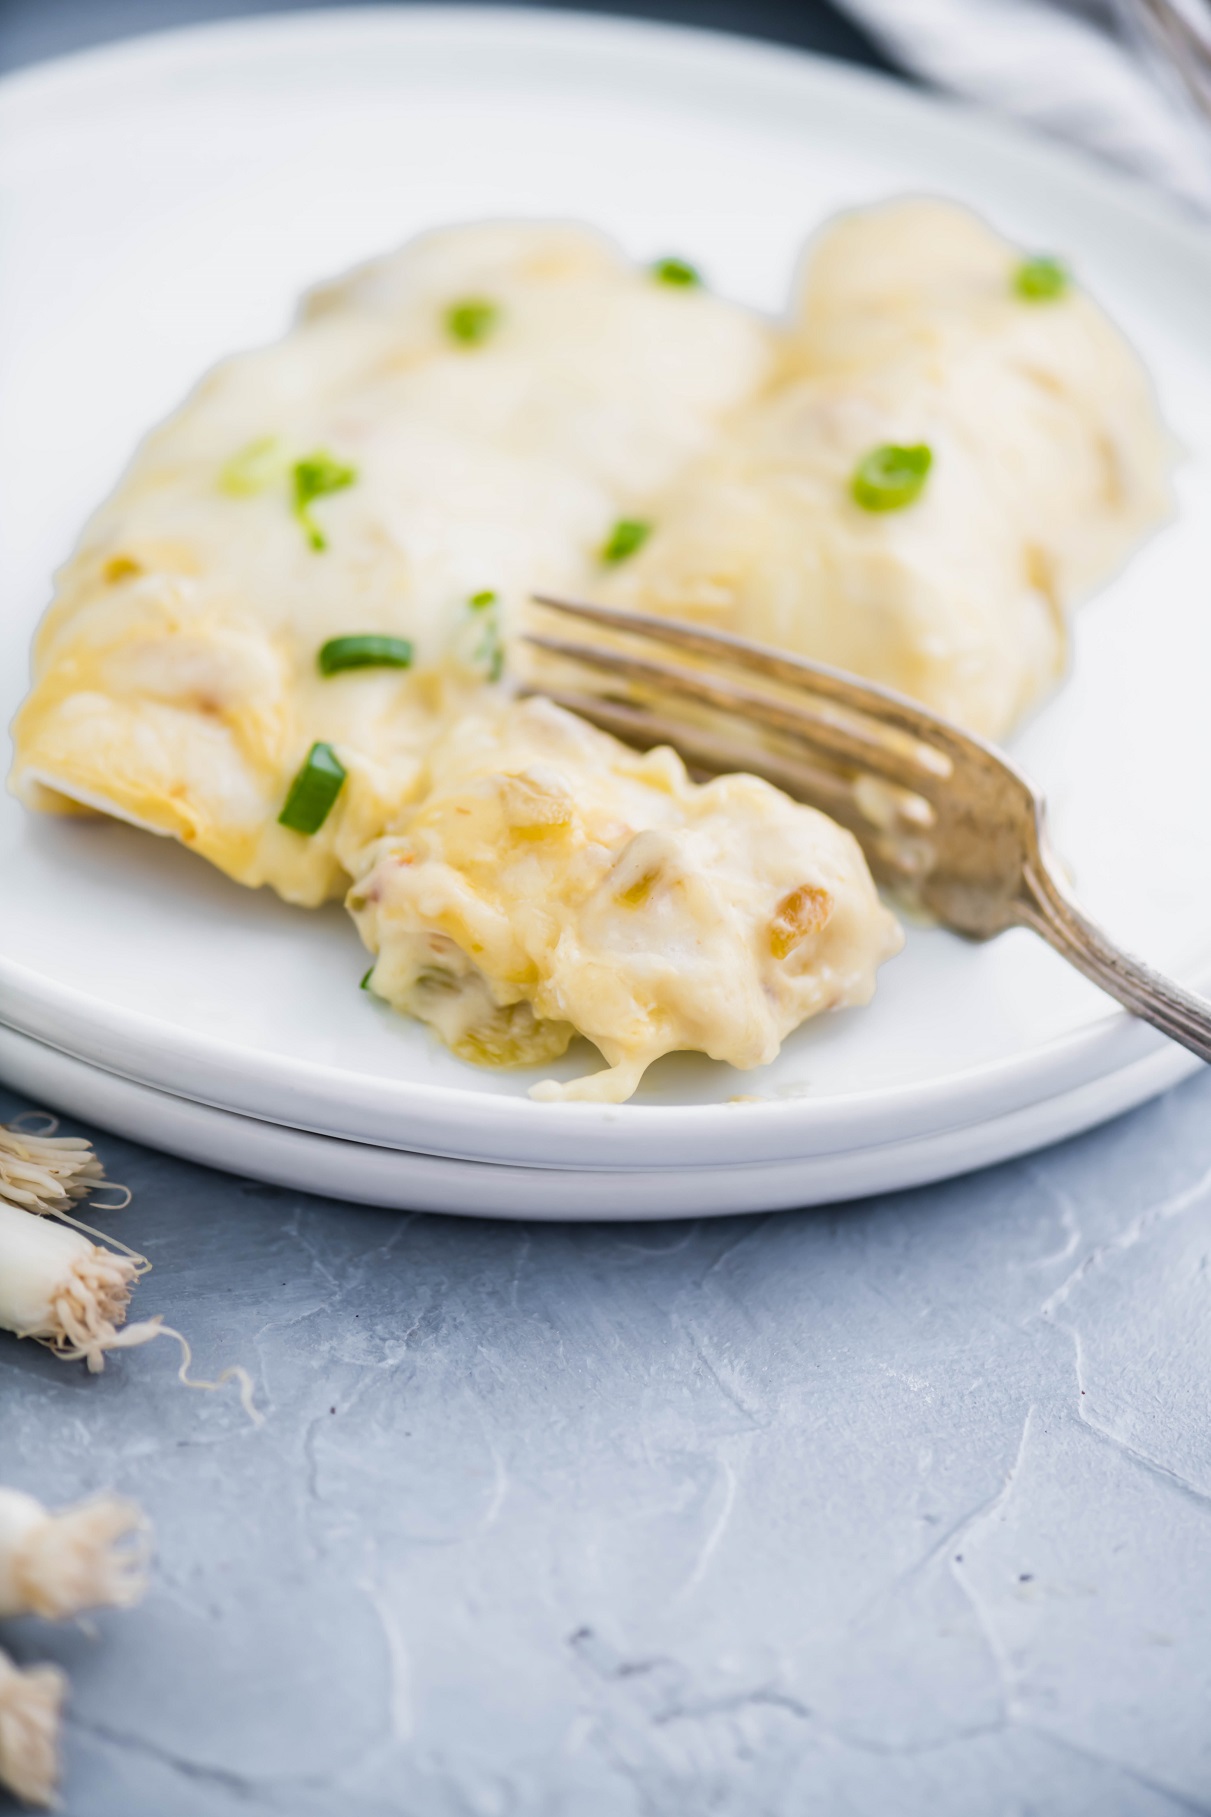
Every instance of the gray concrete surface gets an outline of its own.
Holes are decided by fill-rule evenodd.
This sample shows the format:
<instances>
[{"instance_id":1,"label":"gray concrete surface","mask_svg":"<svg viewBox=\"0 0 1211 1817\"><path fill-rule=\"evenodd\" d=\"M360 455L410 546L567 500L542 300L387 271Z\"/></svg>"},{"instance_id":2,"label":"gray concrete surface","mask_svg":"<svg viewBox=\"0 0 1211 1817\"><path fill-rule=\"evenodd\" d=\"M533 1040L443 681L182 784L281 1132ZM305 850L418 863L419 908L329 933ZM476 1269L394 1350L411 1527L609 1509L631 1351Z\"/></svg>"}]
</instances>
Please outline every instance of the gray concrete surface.
<instances>
[{"instance_id":1,"label":"gray concrete surface","mask_svg":"<svg viewBox=\"0 0 1211 1817\"><path fill-rule=\"evenodd\" d=\"M156 1262L137 1299L190 1335L202 1373L245 1363L266 1421L251 1427L233 1394L182 1389L168 1344L117 1356L99 1379L15 1340L0 1344L0 1457L4 1477L58 1503L110 1485L143 1501L158 1531L155 1583L143 1607L81 1629L10 1623L5 1640L23 1659L54 1657L72 1674L67 1807L72 1817L642 1817L711 1812L731 1817L1152 1817L1211 1808L1211 1077L1202 1077L1103 1131L977 1177L833 1210L656 1227L525 1227L386 1214L254 1186L99 1137L105 1160L136 1196L112 1227Z\"/></svg>"}]
</instances>

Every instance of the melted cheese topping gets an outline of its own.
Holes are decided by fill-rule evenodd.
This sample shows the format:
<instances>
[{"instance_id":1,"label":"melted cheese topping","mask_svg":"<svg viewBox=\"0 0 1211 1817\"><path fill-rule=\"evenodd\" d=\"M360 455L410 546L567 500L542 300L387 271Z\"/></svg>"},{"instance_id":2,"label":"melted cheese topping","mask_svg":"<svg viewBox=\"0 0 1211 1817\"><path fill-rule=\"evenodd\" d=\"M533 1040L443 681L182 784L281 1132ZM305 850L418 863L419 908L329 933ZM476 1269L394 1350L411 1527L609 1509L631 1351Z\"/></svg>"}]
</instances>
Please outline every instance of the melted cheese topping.
<instances>
[{"instance_id":1,"label":"melted cheese topping","mask_svg":"<svg viewBox=\"0 0 1211 1817\"><path fill-rule=\"evenodd\" d=\"M1001 736L1056 682L1064 667L1068 608L1116 569L1145 532L1169 515L1172 450L1143 369L1122 338L1086 295L1074 288L1052 302L1028 302L1014 292L1013 276L1021 255L971 215L941 202L909 202L849 216L824 231L807 261L780 381L649 508L658 529L645 547L599 594L608 601L700 621L848 669L905 692L979 733ZM849 482L863 455L884 443L929 445L934 461L923 493L908 509L872 513L853 501Z\"/></svg>"},{"instance_id":2,"label":"melted cheese topping","mask_svg":"<svg viewBox=\"0 0 1211 1817\"><path fill-rule=\"evenodd\" d=\"M180 838L244 884L269 883L290 900L310 904L344 891L358 851L415 792L418 762L436 735L483 690L468 597L493 590L507 624L531 588L585 587L613 523L703 449L724 414L760 386L771 362L769 328L707 293L662 287L584 229L499 224L438 233L312 297L297 328L279 344L226 362L146 444L62 571L35 649L35 686L16 723L17 787L44 806L46 788ZM318 834L306 838L276 822L291 779L316 739L333 744L349 778ZM414 643L415 667L319 676L316 655L328 638L347 633L391 634ZM355 481L310 506L328 547L317 551L291 505L291 463L320 451L355 470ZM449 311L465 299L489 300L497 313L483 342L462 342L449 331Z\"/></svg>"},{"instance_id":3,"label":"melted cheese topping","mask_svg":"<svg viewBox=\"0 0 1211 1817\"><path fill-rule=\"evenodd\" d=\"M901 948L901 930L879 902L858 844L832 821L750 776L734 775L697 787L667 748L639 755L549 703L538 699L461 721L430 753L419 803L379 845L348 901L364 940L377 957L370 988L430 1024L465 1058L497 1064L540 1063L561 1053L577 1030L599 1046L609 1068L563 1086L547 1080L532 1096L618 1102L632 1094L653 1059L688 1048L745 1069L771 1061L789 1030L822 1010L869 1001L878 965Z\"/></svg>"},{"instance_id":4,"label":"melted cheese topping","mask_svg":"<svg viewBox=\"0 0 1211 1817\"><path fill-rule=\"evenodd\" d=\"M550 707L512 704L491 682L493 624L469 603L489 592L506 634L530 591L577 592L716 624L889 682L982 732L1003 732L1060 672L1068 604L1109 572L1168 505L1169 448L1138 363L1083 294L1032 305L1013 295L1014 250L958 209L910 202L842 220L814 247L791 326L779 330L695 288L661 286L593 234L570 227L502 224L440 232L313 295L283 342L224 363L144 446L64 569L36 643L34 687L17 720L15 785L29 802L68 811L91 806L184 841L238 880L309 905L344 891L376 960L374 990L433 1025L459 1054L488 1063L541 1063L581 1030L600 1047L609 1070L542 1095L622 1098L657 1055L691 1047L746 1068L771 1059L788 1030L827 1006L864 1001L899 937L848 834L748 776L695 787L668 751L639 757ZM910 509L871 515L849 492L856 462L878 443L925 441L934 451L928 485ZM320 828L308 836L278 823L291 782L314 741L331 744L347 777ZM409 641L413 666L321 675L316 657L328 639L362 633ZM656 526L647 543L615 569L601 560L612 527L624 517ZM295 491L305 461L328 473L309 502Z\"/></svg>"}]
</instances>

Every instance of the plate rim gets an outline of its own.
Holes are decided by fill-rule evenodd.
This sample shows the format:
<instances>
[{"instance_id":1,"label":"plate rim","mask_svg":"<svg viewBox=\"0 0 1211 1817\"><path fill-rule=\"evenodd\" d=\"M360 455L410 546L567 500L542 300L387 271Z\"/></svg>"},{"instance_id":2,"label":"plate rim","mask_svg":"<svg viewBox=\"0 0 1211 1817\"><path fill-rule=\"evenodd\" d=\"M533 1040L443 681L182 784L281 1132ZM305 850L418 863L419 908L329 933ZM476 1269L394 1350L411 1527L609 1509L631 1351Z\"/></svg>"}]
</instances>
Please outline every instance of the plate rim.
<instances>
[{"instance_id":1,"label":"plate rim","mask_svg":"<svg viewBox=\"0 0 1211 1817\"><path fill-rule=\"evenodd\" d=\"M1171 1056L1159 1051L1105 1079L1094 1080L1024 1110L997 1115L973 1126L835 1154L754 1165L668 1169L593 1170L506 1166L376 1148L222 1111L118 1077L0 1026L0 1080L26 1092L31 1079L83 1118L201 1165L219 1166L222 1171L307 1193L323 1180L324 1196L385 1208L507 1220L622 1223L739 1215L817 1207L937 1183L1077 1136L1177 1083ZM352 1180L331 1166L339 1161L355 1170Z\"/></svg>"},{"instance_id":2,"label":"plate rim","mask_svg":"<svg viewBox=\"0 0 1211 1817\"><path fill-rule=\"evenodd\" d=\"M257 1113L285 1125L380 1146L523 1165L608 1164L624 1125L628 1157L673 1165L837 1153L860 1125L868 1143L892 1141L904 1133L959 1128L1133 1066L1161 1047L1163 1038L1117 1009L1024 1051L929 1080L827 1097L806 1096L744 1104L742 1118L721 1117L719 1101L687 1105L544 1104L467 1087L368 1074L242 1047L85 994L0 954L1 1020L23 1034L152 1089L160 1083L221 1110L247 1110L249 1084L255 1082ZM21 129L27 111L43 132L54 132L54 107L72 107L84 90L117 103L121 75L156 78L199 59L230 69L232 58L283 44L321 50L334 39L434 45L450 54L489 31L515 48L541 41L557 55L602 48L675 66L684 81L687 62L735 81L778 82L801 103L826 89L917 131L958 135L1064 181L1070 192L1120 220L1127 211L1139 232L1177 242L1203 267L1211 291L1211 236L1172 202L1141 182L1109 171L1076 149L1043 140L959 101L913 90L896 79L801 50L698 27L524 7L363 5L195 24L93 47L0 77L0 133ZM468 1141L468 1114L478 1128Z\"/></svg>"},{"instance_id":3,"label":"plate rim","mask_svg":"<svg viewBox=\"0 0 1211 1817\"><path fill-rule=\"evenodd\" d=\"M1197 215L1174 196L1127 169L1114 167L1075 143L1048 136L953 93L923 87L902 77L803 47L702 25L522 4L483 4L478 0L396 6L389 0L362 0L355 4L197 21L127 36L45 59L0 74L0 133L9 127L8 112L25 108L43 126L42 110L75 85L96 90L118 70L189 60L195 67L200 52L224 64L231 39L252 46L284 37L316 40L382 32L387 38L453 38L493 29L510 39L531 31L535 37L626 50L643 40L649 53L712 61L730 80L750 73L842 89L914 124L946 119L988 146L1032 163L1042 175L1060 168L1067 184L1081 186L1095 204L1133 212L1140 230L1177 234L1198 258L1211 256L1211 233Z\"/></svg>"}]
</instances>

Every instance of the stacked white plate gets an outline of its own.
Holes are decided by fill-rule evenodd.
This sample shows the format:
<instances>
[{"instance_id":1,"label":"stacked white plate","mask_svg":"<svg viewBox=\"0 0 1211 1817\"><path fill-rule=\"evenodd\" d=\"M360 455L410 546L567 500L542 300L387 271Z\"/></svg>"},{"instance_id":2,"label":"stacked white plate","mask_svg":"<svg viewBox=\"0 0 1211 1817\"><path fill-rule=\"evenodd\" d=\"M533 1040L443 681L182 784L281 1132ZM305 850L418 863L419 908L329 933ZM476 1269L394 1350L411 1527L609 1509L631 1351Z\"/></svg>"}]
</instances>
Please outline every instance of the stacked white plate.
<instances>
[{"instance_id":1,"label":"stacked white plate","mask_svg":"<svg viewBox=\"0 0 1211 1817\"><path fill-rule=\"evenodd\" d=\"M6 720L24 688L29 637L48 597L50 572L144 430L222 353L278 333L303 286L439 221L512 214L585 218L615 233L636 257L686 253L722 291L776 308L806 233L836 209L915 189L972 203L1026 246L1062 253L1114 313L1147 359L1185 453L1180 517L1079 620L1072 681L1017 742L1018 757L1049 789L1058 839L1089 907L1123 940L1190 984L1211 982L1211 717L1206 706L1211 651L1211 241L1146 195L1009 132L881 81L784 51L666 28L523 12L366 8L173 34L39 69L0 86L0 513L0 704ZM869 1008L800 1030L774 1066L746 1076L692 1057L663 1061L635 1102L616 1108L530 1102L526 1075L473 1072L357 988L365 957L339 907L311 915L238 888L172 845L110 822L34 818L7 799L0 808L0 1078L29 1096L171 1151L267 1180L370 1202L501 1216L589 1218L703 1214L819 1202L936 1179L1058 1139L1144 1100L1197 1064L1118 1011L1025 932L980 948L917 928ZM561 1063L565 1076L593 1059L585 1048Z\"/></svg>"}]
</instances>

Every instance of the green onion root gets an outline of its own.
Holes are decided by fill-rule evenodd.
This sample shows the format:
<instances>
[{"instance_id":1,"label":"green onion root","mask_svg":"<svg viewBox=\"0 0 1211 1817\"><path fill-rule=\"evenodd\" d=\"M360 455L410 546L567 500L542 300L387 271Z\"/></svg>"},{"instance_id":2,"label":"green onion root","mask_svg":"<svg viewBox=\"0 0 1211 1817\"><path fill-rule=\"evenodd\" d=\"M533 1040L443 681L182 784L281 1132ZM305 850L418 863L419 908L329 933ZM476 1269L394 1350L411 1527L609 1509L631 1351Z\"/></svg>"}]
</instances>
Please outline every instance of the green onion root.
<instances>
[{"instance_id":1,"label":"green onion root","mask_svg":"<svg viewBox=\"0 0 1211 1817\"><path fill-rule=\"evenodd\" d=\"M106 1181L103 1166L85 1138L57 1136L55 1120L47 1119L48 1127L39 1131L26 1130L18 1124L0 1126L0 1201L38 1212L63 1210L111 1182Z\"/></svg>"},{"instance_id":2,"label":"green onion root","mask_svg":"<svg viewBox=\"0 0 1211 1817\"><path fill-rule=\"evenodd\" d=\"M95 1244L81 1232L0 1200L0 1328L44 1343L65 1360L85 1360L93 1373L103 1368L105 1350L148 1340L159 1328L148 1322L119 1335L118 1328L124 1324L131 1293L146 1264L138 1257L118 1255Z\"/></svg>"},{"instance_id":3,"label":"green onion root","mask_svg":"<svg viewBox=\"0 0 1211 1817\"><path fill-rule=\"evenodd\" d=\"M33 1497L18 1490L0 1488L0 1618L33 1614L48 1619L65 1619L92 1608L130 1606L139 1600L146 1587L151 1529L136 1504L108 1494L52 1514Z\"/></svg>"},{"instance_id":4,"label":"green onion root","mask_svg":"<svg viewBox=\"0 0 1211 1817\"><path fill-rule=\"evenodd\" d=\"M0 1650L0 1784L24 1803L42 1808L53 1808L59 1775L59 1740L60 1714L67 1687L65 1676L55 1667L45 1665L20 1669Z\"/></svg>"}]
</instances>

